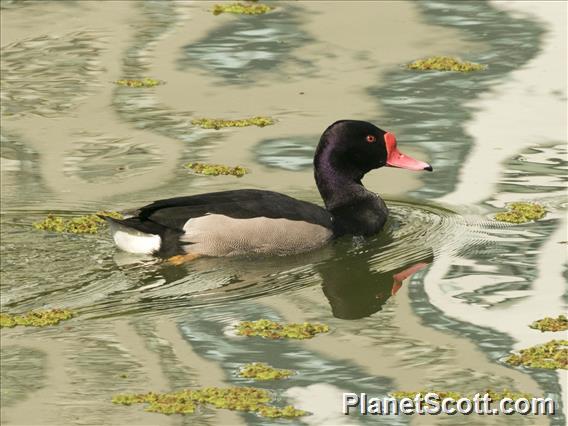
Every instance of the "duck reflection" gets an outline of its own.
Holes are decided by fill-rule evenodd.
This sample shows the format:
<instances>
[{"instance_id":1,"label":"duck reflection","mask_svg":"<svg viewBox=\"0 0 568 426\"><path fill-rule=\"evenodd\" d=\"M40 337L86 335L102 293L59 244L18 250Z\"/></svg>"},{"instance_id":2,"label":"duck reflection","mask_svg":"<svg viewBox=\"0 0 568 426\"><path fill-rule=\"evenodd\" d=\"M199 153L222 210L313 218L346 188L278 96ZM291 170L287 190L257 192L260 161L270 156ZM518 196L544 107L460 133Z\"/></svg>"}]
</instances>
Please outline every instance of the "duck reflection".
<instances>
[{"instance_id":1,"label":"duck reflection","mask_svg":"<svg viewBox=\"0 0 568 426\"><path fill-rule=\"evenodd\" d=\"M433 261L432 248L425 247L403 250L400 245L391 246L391 239L364 241L361 246L349 239L344 239L323 249L297 256L273 257L225 258L222 263L216 258L204 258L179 266L150 259L114 258L124 272L137 275L136 298L134 309L166 310L183 307L227 303L233 300L254 298L263 295L284 293L308 286L321 278L322 290L330 305L333 316L340 319L350 320L364 318L381 310L386 301L397 293L404 281Z\"/></svg>"},{"instance_id":2,"label":"duck reflection","mask_svg":"<svg viewBox=\"0 0 568 426\"><path fill-rule=\"evenodd\" d=\"M390 297L395 295L402 286L403 281L424 268L434 259L431 252L418 260L408 261L397 267L384 271L372 270L371 266L373 253L359 254L346 257L339 262L330 262L321 266L317 269L323 278L322 289L330 304L333 314L336 318L350 320L363 318L378 312Z\"/></svg>"}]
</instances>

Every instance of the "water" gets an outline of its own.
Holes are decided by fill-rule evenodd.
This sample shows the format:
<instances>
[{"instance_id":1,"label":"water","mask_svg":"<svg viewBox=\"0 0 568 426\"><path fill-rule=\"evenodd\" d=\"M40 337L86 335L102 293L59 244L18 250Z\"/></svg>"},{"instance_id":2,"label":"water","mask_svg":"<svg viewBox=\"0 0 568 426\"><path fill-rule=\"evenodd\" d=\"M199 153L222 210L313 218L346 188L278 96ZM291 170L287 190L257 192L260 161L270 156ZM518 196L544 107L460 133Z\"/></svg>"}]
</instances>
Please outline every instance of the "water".
<instances>
[{"instance_id":1,"label":"water","mask_svg":"<svg viewBox=\"0 0 568 426\"><path fill-rule=\"evenodd\" d=\"M564 372L507 367L502 360L510 351L561 337L566 333L544 334L526 327L533 320L566 312L566 90L558 77L566 74L566 61L549 61L565 54L558 27L566 28L565 4L525 8L482 2L386 2L366 3L278 2L275 13L256 17L211 16L205 2L12 2L2 1L2 118L1 307L10 313L48 307L73 308L78 318L54 328L2 330L2 422L8 424L273 424L254 415L204 409L196 415L167 417L109 403L114 393L159 391L202 386L247 385L235 372L244 362L262 361L300 373L291 380L257 385L273 391L278 403L292 403L314 414L302 420L309 424L410 423L440 424L483 423L564 424L566 389ZM402 150L433 165L435 173L416 174L394 169L372 172L363 183L385 197L392 214L383 233L367 239L345 237L313 253L287 257L203 259L178 267L116 251L108 235L62 235L35 231L30 224L51 212L69 217L102 209L121 210L171 196L249 187L275 190L320 204L311 169L311 158L321 130L338 118L364 118L396 133ZM394 390L418 390L427 388L468 392L507 388L555 398L558 412L553 418L507 417L366 418L339 414L342 391L362 392L381 397ZM306 342L238 338L231 330L234 322L260 318L294 322L311 321L329 323L331 333ZM430 53L456 54L490 66L483 74L413 73L400 65ZM546 218L535 223L513 226L492 221L492 213L515 200L541 201L548 209ZM236 118L262 114L276 117L277 124L271 127L205 131L191 127L191 118L206 116ZM246 165L253 173L242 178L193 176L182 165L197 160ZM162 87L136 90L112 85L113 80L147 76L167 81ZM413 267L417 271L401 283L398 274Z\"/></svg>"}]
</instances>

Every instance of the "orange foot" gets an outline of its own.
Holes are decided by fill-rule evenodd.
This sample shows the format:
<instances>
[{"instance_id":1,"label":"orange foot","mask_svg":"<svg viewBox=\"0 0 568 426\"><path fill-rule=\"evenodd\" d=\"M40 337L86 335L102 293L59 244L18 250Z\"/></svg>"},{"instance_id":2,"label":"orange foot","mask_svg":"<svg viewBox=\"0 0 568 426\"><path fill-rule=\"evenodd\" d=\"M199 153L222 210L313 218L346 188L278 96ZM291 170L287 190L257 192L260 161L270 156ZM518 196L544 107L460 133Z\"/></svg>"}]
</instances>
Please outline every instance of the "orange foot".
<instances>
[{"instance_id":1,"label":"orange foot","mask_svg":"<svg viewBox=\"0 0 568 426\"><path fill-rule=\"evenodd\" d=\"M178 255L171 257L167 260L168 263L176 266L181 265L186 262L188 262L196 259L200 257L200 255L199 254L191 253L190 253L182 255Z\"/></svg>"}]
</instances>

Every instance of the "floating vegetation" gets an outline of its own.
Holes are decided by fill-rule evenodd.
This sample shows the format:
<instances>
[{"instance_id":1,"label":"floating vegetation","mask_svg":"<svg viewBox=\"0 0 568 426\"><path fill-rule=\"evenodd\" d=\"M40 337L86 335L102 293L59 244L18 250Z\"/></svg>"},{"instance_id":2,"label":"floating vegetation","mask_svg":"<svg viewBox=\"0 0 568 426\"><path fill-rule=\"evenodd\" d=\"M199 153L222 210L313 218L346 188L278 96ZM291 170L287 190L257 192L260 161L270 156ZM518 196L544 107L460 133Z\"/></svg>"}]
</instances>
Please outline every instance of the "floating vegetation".
<instances>
[{"instance_id":1,"label":"floating vegetation","mask_svg":"<svg viewBox=\"0 0 568 426\"><path fill-rule=\"evenodd\" d=\"M496 391L489 389L484 392L488 393L490 398L494 401L501 400L505 398L509 398L513 400L519 399L521 398L532 399L535 395L528 393L516 392L505 389L501 391Z\"/></svg>"},{"instance_id":2,"label":"floating vegetation","mask_svg":"<svg viewBox=\"0 0 568 426\"><path fill-rule=\"evenodd\" d=\"M567 369L568 365L568 340L553 340L544 344L535 346L525 349L520 350L519 354L512 354L504 361L514 366L524 366L532 368L557 369Z\"/></svg>"},{"instance_id":3,"label":"floating vegetation","mask_svg":"<svg viewBox=\"0 0 568 426\"><path fill-rule=\"evenodd\" d=\"M520 202L516 202L508 205L508 211L506 212L497 213L494 218L498 221L519 224L537 220L543 218L546 213L546 209L542 206L536 203Z\"/></svg>"},{"instance_id":4,"label":"floating vegetation","mask_svg":"<svg viewBox=\"0 0 568 426\"><path fill-rule=\"evenodd\" d=\"M267 405L272 399L270 394L267 390L248 387L233 387L227 388L210 387L201 389L191 390L187 389L168 393L120 394L113 397L112 402L116 404L129 405L141 403L149 404L145 411L167 414L185 414L194 413L198 406L208 404L212 405L216 408L221 408L238 411L255 412L265 417L296 417L303 416L309 413L290 406L278 407Z\"/></svg>"},{"instance_id":5,"label":"floating vegetation","mask_svg":"<svg viewBox=\"0 0 568 426\"><path fill-rule=\"evenodd\" d=\"M462 393L451 391L427 390L423 390L419 391L400 391L390 392L389 395L390 396L397 399L408 398L414 399L419 392L423 397L428 393L434 393L438 395L438 397L442 399L447 398L452 398L456 400L462 398Z\"/></svg>"},{"instance_id":6,"label":"floating vegetation","mask_svg":"<svg viewBox=\"0 0 568 426\"><path fill-rule=\"evenodd\" d=\"M259 336L270 339L279 339L286 338L303 340L313 338L316 334L329 332L329 328L326 324L310 323L298 323L282 324L266 319L261 319L256 321L244 321L235 325L236 330L236 334L246 336Z\"/></svg>"},{"instance_id":7,"label":"floating vegetation","mask_svg":"<svg viewBox=\"0 0 568 426\"><path fill-rule=\"evenodd\" d=\"M472 399L475 395L475 393L469 394L453 391L425 390L419 391L398 391L389 393L390 396L397 399L407 398L414 399L417 394L421 394L423 398L428 393L435 393L441 399L448 398L452 398L456 400L465 397ZM493 402L507 398L515 399L524 398L530 399L534 397L532 394L526 393L516 392L505 389L498 391L488 389L483 391L477 392L482 396L487 393Z\"/></svg>"},{"instance_id":8,"label":"floating vegetation","mask_svg":"<svg viewBox=\"0 0 568 426\"><path fill-rule=\"evenodd\" d=\"M274 120L270 117L258 116L247 118L248 119L230 120L218 119L206 118L194 119L191 123L202 128L207 129L213 129L218 130L222 128L233 127L242 127L253 126L263 127L274 124Z\"/></svg>"},{"instance_id":9,"label":"floating vegetation","mask_svg":"<svg viewBox=\"0 0 568 426\"><path fill-rule=\"evenodd\" d=\"M194 162L196 163L189 163L185 165L186 168L191 169L194 173L211 176L226 175L230 175L238 177L242 177L250 171L242 166L236 166L232 167L218 164L214 164L202 163Z\"/></svg>"},{"instance_id":10,"label":"floating vegetation","mask_svg":"<svg viewBox=\"0 0 568 426\"><path fill-rule=\"evenodd\" d=\"M532 323L529 327L535 329L542 331L540 332L552 331L552 332L568 330L568 319L565 315L560 315L556 318L546 317L544 319L538 320Z\"/></svg>"},{"instance_id":11,"label":"floating vegetation","mask_svg":"<svg viewBox=\"0 0 568 426\"><path fill-rule=\"evenodd\" d=\"M32 225L35 229L63 233L86 234L96 234L105 224L104 219L100 218L98 215L119 219L123 218L122 214L115 212L110 212L102 211L95 214L86 215L68 219L50 214L42 221L33 223Z\"/></svg>"},{"instance_id":12,"label":"floating vegetation","mask_svg":"<svg viewBox=\"0 0 568 426\"><path fill-rule=\"evenodd\" d=\"M215 16L219 15L223 13L228 13L244 15L257 15L264 14L272 10L274 8L263 4L253 4L233 3L230 4L217 4L213 6L212 12Z\"/></svg>"},{"instance_id":13,"label":"floating vegetation","mask_svg":"<svg viewBox=\"0 0 568 426\"><path fill-rule=\"evenodd\" d=\"M294 371L286 369L280 369L274 368L264 363L252 363L250 364L246 364L239 372L239 376L245 378L250 378L256 380L262 381L269 380L274 380L287 378L295 374Z\"/></svg>"},{"instance_id":14,"label":"floating vegetation","mask_svg":"<svg viewBox=\"0 0 568 426\"><path fill-rule=\"evenodd\" d=\"M279 407L269 406L261 406L256 412L263 417L272 418L288 418L299 417L304 416L308 414L306 411L298 409L292 406Z\"/></svg>"},{"instance_id":15,"label":"floating vegetation","mask_svg":"<svg viewBox=\"0 0 568 426\"><path fill-rule=\"evenodd\" d=\"M51 309L49 310L33 311L19 315L15 315L4 313L0 313L0 328L9 327L9 328L17 326L36 327L42 327L56 325L61 321L67 320L73 317L75 315L72 311L64 309Z\"/></svg>"},{"instance_id":16,"label":"floating vegetation","mask_svg":"<svg viewBox=\"0 0 568 426\"><path fill-rule=\"evenodd\" d=\"M487 66L479 64L466 61L462 61L458 58L446 56L435 56L418 60L406 65L408 69L427 71L431 70L438 71L446 71L467 72L485 70Z\"/></svg>"},{"instance_id":17,"label":"floating vegetation","mask_svg":"<svg viewBox=\"0 0 568 426\"><path fill-rule=\"evenodd\" d=\"M162 84L164 82L156 79L148 78L142 79L122 79L115 81L115 84L122 86L136 88L145 88L154 87Z\"/></svg>"}]
</instances>

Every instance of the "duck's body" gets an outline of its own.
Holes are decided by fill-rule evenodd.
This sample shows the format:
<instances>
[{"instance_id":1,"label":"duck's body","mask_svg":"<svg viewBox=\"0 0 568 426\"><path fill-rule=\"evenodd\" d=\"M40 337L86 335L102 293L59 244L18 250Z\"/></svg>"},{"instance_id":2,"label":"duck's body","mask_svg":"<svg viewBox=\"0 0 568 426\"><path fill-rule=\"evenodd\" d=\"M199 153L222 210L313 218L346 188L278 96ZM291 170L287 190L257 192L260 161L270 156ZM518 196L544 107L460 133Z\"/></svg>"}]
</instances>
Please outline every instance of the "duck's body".
<instances>
[{"instance_id":1,"label":"duck's body","mask_svg":"<svg viewBox=\"0 0 568 426\"><path fill-rule=\"evenodd\" d=\"M389 212L382 199L365 188L361 182L363 175L373 168L389 165L419 170L431 170L430 166L399 153L393 136L366 122L344 120L335 123L324 132L317 149L314 160L315 178L326 208L274 192L250 189L218 192L160 200L139 209L132 216L122 220L106 218L110 223L112 235L118 247L128 252L154 254L163 257L186 255L191 257L206 256L231 256L255 253L281 255L300 253L320 247L332 239L345 234L370 235L377 233L385 224Z\"/></svg>"},{"instance_id":2,"label":"duck's body","mask_svg":"<svg viewBox=\"0 0 568 426\"><path fill-rule=\"evenodd\" d=\"M112 221L113 233L119 247L128 251L128 243L134 235L144 239L144 234L152 236L154 243L150 243L146 246L138 245L142 253L153 253L166 257L188 253L211 256L228 256L255 253L283 255L306 251L321 246L333 237L332 216L323 208L311 203L300 201L279 193L268 191L245 189L204 194L160 200L138 210L132 218Z\"/></svg>"}]
</instances>

